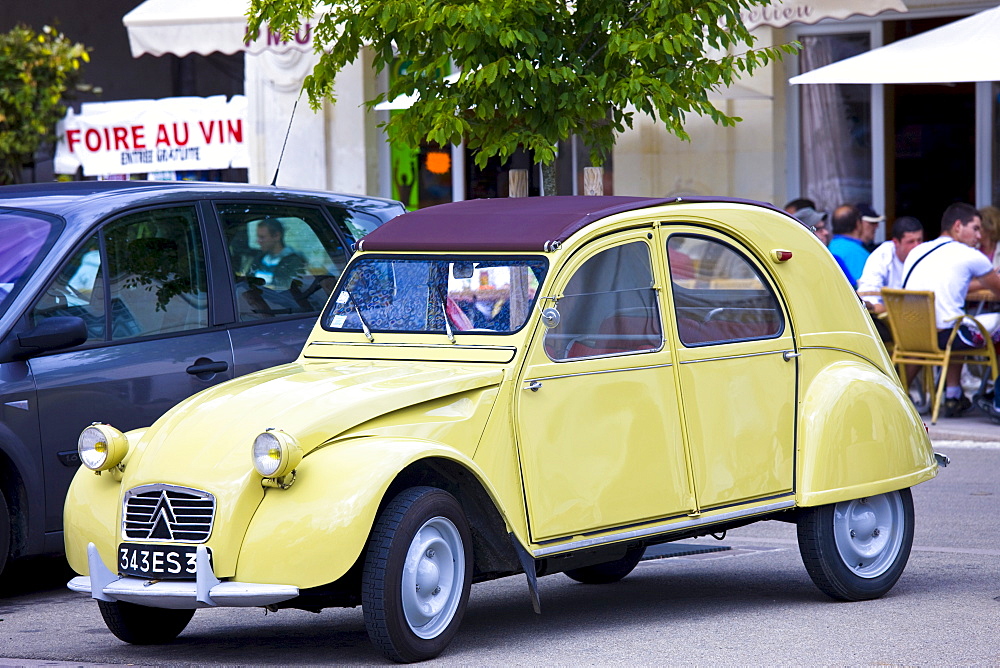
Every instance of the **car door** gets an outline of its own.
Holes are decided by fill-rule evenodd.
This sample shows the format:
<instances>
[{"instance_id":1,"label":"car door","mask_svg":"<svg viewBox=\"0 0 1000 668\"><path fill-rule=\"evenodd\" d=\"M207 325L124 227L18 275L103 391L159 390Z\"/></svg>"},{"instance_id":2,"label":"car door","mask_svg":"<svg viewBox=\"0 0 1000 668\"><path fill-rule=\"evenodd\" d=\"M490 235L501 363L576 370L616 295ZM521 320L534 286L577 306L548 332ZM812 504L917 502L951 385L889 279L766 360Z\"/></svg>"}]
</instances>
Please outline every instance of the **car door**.
<instances>
[{"instance_id":1,"label":"car door","mask_svg":"<svg viewBox=\"0 0 1000 668\"><path fill-rule=\"evenodd\" d=\"M797 357L794 336L783 300L764 268L749 249L732 239L703 228L663 227L670 268L670 301L677 339L677 366L684 417L687 426L695 491L700 511L747 501L790 494L793 488L795 441Z\"/></svg>"},{"instance_id":2,"label":"car door","mask_svg":"<svg viewBox=\"0 0 1000 668\"><path fill-rule=\"evenodd\" d=\"M112 219L78 248L27 314L33 326L51 316L70 315L82 317L88 325L88 342L67 351L35 357L28 362L35 386L46 483L46 530L60 530L63 498L78 464L75 444L82 429L94 421L108 422L123 431L148 425L180 400L233 376L233 355L227 329L212 325L213 296L209 292L203 227L195 205L183 204L143 210Z\"/></svg>"},{"instance_id":3,"label":"car door","mask_svg":"<svg viewBox=\"0 0 1000 668\"><path fill-rule=\"evenodd\" d=\"M596 530L610 530L689 511L694 505L686 465L670 350L664 345L659 292L652 269L655 253L650 232L628 232L608 237L592 244L561 272L554 287L555 305L560 314L558 326L537 333L529 349L517 401L517 437L532 541L554 540Z\"/></svg>"},{"instance_id":4,"label":"car door","mask_svg":"<svg viewBox=\"0 0 1000 668\"><path fill-rule=\"evenodd\" d=\"M347 246L336 230L328 214L319 208L296 202L215 202L215 210L221 225L229 264L236 322L230 327L237 375L292 361L298 356L304 343L349 257Z\"/></svg>"}]
</instances>

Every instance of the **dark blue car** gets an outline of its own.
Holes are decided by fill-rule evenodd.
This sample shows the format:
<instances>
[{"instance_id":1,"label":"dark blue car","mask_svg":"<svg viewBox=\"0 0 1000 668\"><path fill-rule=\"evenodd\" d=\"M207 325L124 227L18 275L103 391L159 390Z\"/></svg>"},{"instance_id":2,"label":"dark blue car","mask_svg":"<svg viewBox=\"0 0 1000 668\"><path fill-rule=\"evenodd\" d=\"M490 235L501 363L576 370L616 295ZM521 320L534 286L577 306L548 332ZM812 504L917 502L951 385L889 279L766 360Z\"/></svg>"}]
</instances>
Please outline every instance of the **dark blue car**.
<instances>
[{"instance_id":1,"label":"dark blue car","mask_svg":"<svg viewBox=\"0 0 1000 668\"><path fill-rule=\"evenodd\" d=\"M295 358L358 238L405 210L398 202L367 197L239 184L132 182L84 182L0 187L0 573L9 558L62 551L62 507L67 486L78 467L77 438L82 429L96 420L127 429L148 425L181 399L222 381Z\"/></svg>"}]
</instances>

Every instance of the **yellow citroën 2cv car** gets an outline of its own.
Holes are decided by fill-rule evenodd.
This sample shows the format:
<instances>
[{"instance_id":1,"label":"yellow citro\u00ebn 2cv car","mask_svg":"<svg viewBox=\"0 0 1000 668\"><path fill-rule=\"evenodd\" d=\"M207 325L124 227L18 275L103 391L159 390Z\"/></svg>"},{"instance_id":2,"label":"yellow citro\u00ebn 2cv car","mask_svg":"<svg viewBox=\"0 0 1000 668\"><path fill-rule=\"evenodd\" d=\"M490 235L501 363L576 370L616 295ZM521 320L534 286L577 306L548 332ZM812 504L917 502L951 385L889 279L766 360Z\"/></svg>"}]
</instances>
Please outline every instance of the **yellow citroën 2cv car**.
<instances>
[{"instance_id":1,"label":"yellow citro\u00ebn 2cv car","mask_svg":"<svg viewBox=\"0 0 1000 668\"><path fill-rule=\"evenodd\" d=\"M318 609L361 605L370 639L391 659L406 662L435 657L447 646L461 623L472 583L524 573L534 608L539 609L537 577L560 572L582 583L614 583L629 574L650 545L710 534L768 519L795 522L804 566L819 589L837 600L862 600L883 596L899 579L910 553L914 522L910 487L935 476L939 465L919 416L902 387L867 313L826 248L800 222L766 204L712 198L548 197L458 202L404 214L363 238L296 362L231 380L182 402L149 427L124 433L97 422L79 436L80 467L65 505L65 542L70 564L79 575L68 586L95 598L109 629L130 643L167 643L181 633L197 609L216 606Z\"/></svg>"}]
</instances>

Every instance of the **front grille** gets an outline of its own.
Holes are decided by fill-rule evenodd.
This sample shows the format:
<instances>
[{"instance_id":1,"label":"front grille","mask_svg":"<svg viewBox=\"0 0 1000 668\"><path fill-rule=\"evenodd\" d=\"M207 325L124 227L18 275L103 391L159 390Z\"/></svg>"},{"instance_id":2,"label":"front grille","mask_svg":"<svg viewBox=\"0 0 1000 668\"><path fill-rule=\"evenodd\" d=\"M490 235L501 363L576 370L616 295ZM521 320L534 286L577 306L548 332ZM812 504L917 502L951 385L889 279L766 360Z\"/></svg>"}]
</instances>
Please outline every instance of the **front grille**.
<instances>
[{"instance_id":1,"label":"front grille","mask_svg":"<svg viewBox=\"0 0 1000 668\"><path fill-rule=\"evenodd\" d=\"M212 494L198 490L161 484L134 487L125 494L122 526L123 536L126 540L203 543L211 536L216 500Z\"/></svg>"}]
</instances>

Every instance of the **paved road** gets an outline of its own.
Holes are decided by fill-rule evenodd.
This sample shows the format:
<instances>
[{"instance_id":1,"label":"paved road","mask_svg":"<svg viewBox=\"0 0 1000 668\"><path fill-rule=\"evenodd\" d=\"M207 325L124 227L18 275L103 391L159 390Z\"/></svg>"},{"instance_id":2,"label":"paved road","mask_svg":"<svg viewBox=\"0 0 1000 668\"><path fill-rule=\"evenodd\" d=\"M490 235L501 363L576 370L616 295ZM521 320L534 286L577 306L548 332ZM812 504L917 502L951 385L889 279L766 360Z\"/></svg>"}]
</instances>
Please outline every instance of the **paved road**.
<instances>
[{"instance_id":1,"label":"paved road","mask_svg":"<svg viewBox=\"0 0 1000 668\"><path fill-rule=\"evenodd\" d=\"M836 604L813 587L798 557L793 525L773 522L754 525L730 533L721 544L709 537L690 542L696 545L729 546L729 551L643 562L632 575L617 585L586 587L557 574L540 580L543 615L532 614L524 580L510 578L474 587L469 610L458 637L435 665L579 664L787 664L999 665L1000 655L1000 443L959 439L936 443L954 462L935 481L914 488L917 519L915 546L906 571L897 586L880 601ZM0 666L111 664L160 665L299 665L384 663L367 641L360 610L331 610L318 614L290 610L267 615L257 610L201 610L175 644L154 648L123 645L106 631L93 601L62 589L65 576L56 560L38 560L18 567L14 594L0 601L0 658Z\"/></svg>"}]
</instances>

